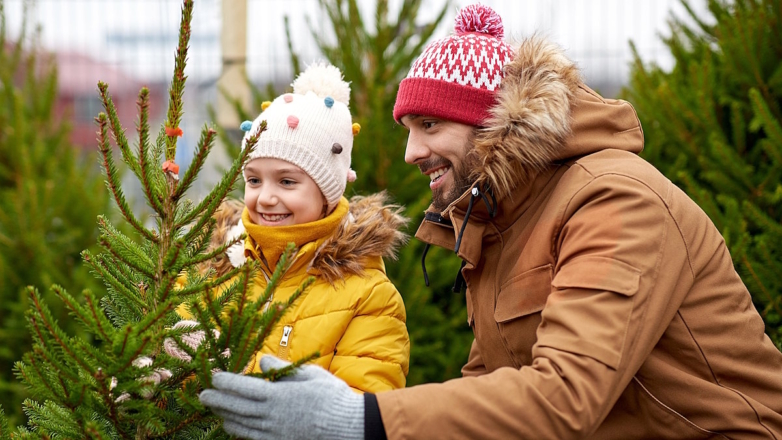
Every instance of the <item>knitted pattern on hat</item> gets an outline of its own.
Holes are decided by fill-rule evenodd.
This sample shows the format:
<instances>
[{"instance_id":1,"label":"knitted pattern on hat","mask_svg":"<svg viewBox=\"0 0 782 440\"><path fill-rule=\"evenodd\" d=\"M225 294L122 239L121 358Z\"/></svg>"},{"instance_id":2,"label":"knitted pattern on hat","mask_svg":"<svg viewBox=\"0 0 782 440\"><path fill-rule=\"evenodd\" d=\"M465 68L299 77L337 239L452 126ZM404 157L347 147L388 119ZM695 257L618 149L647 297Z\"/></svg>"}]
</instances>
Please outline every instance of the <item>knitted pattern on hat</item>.
<instances>
[{"instance_id":1,"label":"knitted pattern on hat","mask_svg":"<svg viewBox=\"0 0 782 440\"><path fill-rule=\"evenodd\" d=\"M504 33L501 18L489 7L482 5L470 5L461 9L455 20L455 34L430 43L413 64L406 78L401 82L394 108L394 117L397 122L405 115L412 114L438 117L474 126L481 126L489 116L489 110L495 103L495 96L503 77L502 67L513 59L513 49L502 40Z\"/></svg>"},{"instance_id":2,"label":"knitted pattern on hat","mask_svg":"<svg viewBox=\"0 0 782 440\"><path fill-rule=\"evenodd\" d=\"M248 159L265 158L274 158L287 161L301 168L314 180L326 199L329 212L336 206L344 192L350 172L351 156L354 135L352 119L348 106L350 91L349 84L342 79L342 73L334 66L318 63L310 66L293 81L293 93L286 93L276 98L253 122L242 142L243 149L250 134L257 131L262 121L267 121L267 130L262 133L255 149Z\"/></svg>"}]
</instances>

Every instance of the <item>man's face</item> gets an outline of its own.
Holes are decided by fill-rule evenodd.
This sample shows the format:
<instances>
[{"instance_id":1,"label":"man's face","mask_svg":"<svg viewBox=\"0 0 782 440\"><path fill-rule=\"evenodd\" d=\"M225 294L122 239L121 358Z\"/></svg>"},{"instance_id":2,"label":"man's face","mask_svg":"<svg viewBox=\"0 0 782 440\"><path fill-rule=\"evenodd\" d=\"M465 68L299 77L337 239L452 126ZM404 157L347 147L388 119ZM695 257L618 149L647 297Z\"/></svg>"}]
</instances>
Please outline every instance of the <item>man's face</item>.
<instances>
[{"instance_id":1,"label":"man's face","mask_svg":"<svg viewBox=\"0 0 782 440\"><path fill-rule=\"evenodd\" d=\"M430 186L433 206L439 211L443 210L465 192L471 184L469 180L472 165L468 159L468 153L472 147L473 126L463 124L436 117L413 115L406 115L400 119L402 124L408 129L409 133L405 157L407 163L417 165L422 173L431 177Z\"/></svg>"}]
</instances>

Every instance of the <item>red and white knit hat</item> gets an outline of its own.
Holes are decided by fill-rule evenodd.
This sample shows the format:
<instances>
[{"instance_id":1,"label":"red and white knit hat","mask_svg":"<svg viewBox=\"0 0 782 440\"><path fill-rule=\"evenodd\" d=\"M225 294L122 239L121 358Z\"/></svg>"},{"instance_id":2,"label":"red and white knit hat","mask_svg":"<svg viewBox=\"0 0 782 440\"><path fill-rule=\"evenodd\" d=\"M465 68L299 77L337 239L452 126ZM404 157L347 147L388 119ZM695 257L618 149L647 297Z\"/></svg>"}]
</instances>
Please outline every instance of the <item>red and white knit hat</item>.
<instances>
[{"instance_id":1,"label":"red and white knit hat","mask_svg":"<svg viewBox=\"0 0 782 440\"><path fill-rule=\"evenodd\" d=\"M455 34L430 43L413 64L406 78L401 82L395 103L393 115L397 122L407 114L434 116L474 126L481 126L489 116L488 110L495 104L495 94L498 90L503 76L502 67L513 59L514 50L502 40L504 34L501 17L489 7L475 4L461 8L455 20Z\"/></svg>"}]
</instances>

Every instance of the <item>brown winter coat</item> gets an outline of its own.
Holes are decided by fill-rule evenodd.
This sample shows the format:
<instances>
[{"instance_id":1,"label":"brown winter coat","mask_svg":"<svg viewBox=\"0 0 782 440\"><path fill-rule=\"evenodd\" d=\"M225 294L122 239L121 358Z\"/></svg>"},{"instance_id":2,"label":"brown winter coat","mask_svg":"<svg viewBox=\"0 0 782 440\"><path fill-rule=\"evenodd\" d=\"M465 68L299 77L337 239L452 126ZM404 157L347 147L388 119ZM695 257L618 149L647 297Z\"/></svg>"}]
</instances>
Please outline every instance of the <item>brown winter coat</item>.
<instances>
[{"instance_id":1,"label":"brown winter coat","mask_svg":"<svg viewBox=\"0 0 782 440\"><path fill-rule=\"evenodd\" d=\"M582 84L576 67L555 48L539 40L527 40L509 66L490 123L479 133L474 151L481 163L477 177L479 188L492 191L497 201L495 218L482 198L477 196L466 226L464 220L471 194L467 192L441 214L454 228L425 220L416 235L425 242L453 249L458 231L466 227L458 254L466 263L463 272L467 287L468 320L476 336L462 379L378 394L378 401L388 438L551 439L699 439L703 438L782 439L782 355L764 333L764 325L732 263L722 237L701 209L659 172L637 155L643 148L643 133L633 108L626 102L604 99Z\"/></svg>"}]
</instances>

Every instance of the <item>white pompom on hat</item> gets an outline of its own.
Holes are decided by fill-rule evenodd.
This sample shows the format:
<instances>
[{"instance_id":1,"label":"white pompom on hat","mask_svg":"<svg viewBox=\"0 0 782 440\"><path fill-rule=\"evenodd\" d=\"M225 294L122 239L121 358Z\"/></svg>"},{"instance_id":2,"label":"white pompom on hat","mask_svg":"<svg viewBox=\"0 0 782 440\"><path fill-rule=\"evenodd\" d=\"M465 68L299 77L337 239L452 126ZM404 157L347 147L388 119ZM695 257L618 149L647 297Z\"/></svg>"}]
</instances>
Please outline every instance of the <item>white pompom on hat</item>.
<instances>
[{"instance_id":1,"label":"white pompom on hat","mask_svg":"<svg viewBox=\"0 0 782 440\"><path fill-rule=\"evenodd\" d=\"M349 107L350 85L343 80L341 72L336 66L316 62L299 75L293 83L293 93L282 94L269 104L265 103L263 112L251 124L243 123L242 128L248 130L242 142L243 150L251 133L255 132L263 121L267 121L267 126L249 160L260 158L274 158L284 160L296 165L306 172L316 183L326 199L329 213L337 205L345 190L350 170L354 131Z\"/></svg>"}]
</instances>

